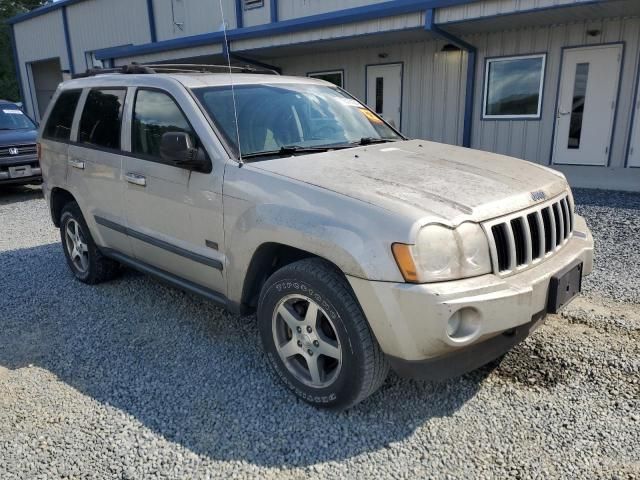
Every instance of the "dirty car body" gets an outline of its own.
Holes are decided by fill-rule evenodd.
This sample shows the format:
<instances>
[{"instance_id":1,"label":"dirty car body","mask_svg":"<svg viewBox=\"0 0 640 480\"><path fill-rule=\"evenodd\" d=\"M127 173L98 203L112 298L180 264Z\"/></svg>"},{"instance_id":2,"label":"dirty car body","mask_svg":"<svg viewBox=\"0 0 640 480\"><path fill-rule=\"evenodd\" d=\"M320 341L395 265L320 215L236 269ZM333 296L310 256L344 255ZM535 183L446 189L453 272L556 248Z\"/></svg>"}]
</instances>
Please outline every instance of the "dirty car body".
<instances>
[{"instance_id":1,"label":"dirty car body","mask_svg":"<svg viewBox=\"0 0 640 480\"><path fill-rule=\"evenodd\" d=\"M229 86L229 75L174 74L170 75L107 75L63 83L52 103L65 91L81 91L68 142L41 138L46 197L50 202L54 222L63 228L64 205L75 201L96 250L112 261L132 266L187 290L194 291L241 313L257 309L263 343L271 364L288 389L315 405L344 408L364 399L382 383L388 364L404 376L438 379L459 375L498 357L527 336L551 312L557 311L579 293L582 277L593 269L593 239L583 219L574 213L573 197L564 175L545 167L500 155L426 141L406 139L360 102L325 82L302 78L233 74L235 93ZM140 122L144 122L140 91L165 92L188 121L189 143L204 161L196 166L138 154ZM107 153L79 141L83 105L93 89L122 89L121 144Z\"/></svg>"}]
</instances>

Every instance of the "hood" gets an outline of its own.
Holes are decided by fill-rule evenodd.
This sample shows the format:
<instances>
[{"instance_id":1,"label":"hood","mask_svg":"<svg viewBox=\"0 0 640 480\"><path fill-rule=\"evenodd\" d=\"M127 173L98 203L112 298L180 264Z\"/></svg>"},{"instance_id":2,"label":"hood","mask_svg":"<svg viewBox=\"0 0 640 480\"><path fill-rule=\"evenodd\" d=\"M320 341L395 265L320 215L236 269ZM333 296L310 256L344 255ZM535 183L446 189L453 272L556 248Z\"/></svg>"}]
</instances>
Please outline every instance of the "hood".
<instances>
[{"instance_id":1,"label":"hood","mask_svg":"<svg viewBox=\"0 0 640 480\"><path fill-rule=\"evenodd\" d=\"M468 220L483 221L526 208L544 199L538 192L542 191L548 200L569 188L563 175L540 165L506 156L466 148L419 140L410 140L302 156L273 159L250 164L254 167L333 191L397 213L421 217L451 225L455 225Z\"/></svg>"},{"instance_id":2,"label":"hood","mask_svg":"<svg viewBox=\"0 0 640 480\"><path fill-rule=\"evenodd\" d=\"M10 145L21 144L36 144L37 132L36 130L0 130L0 147L5 147Z\"/></svg>"}]
</instances>

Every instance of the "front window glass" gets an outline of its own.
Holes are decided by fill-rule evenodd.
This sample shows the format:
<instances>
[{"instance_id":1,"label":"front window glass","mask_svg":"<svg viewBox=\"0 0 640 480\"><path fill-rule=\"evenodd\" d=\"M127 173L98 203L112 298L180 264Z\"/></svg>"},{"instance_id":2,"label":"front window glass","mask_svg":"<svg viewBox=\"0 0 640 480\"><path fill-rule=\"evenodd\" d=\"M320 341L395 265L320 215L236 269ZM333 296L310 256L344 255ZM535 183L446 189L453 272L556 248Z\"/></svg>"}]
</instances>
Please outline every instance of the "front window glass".
<instances>
[{"instance_id":1,"label":"front window glass","mask_svg":"<svg viewBox=\"0 0 640 480\"><path fill-rule=\"evenodd\" d=\"M10 104L0 104L0 130L36 129L34 124L16 105Z\"/></svg>"},{"instance_id":2,"label":"front window glass","mask_svg":"<svg viewBox=\"0 0 640 480\"><path fill-rule=\"evenodd\" d=\"M484 114L484 118L516 117L527 118L536 118L540 116L545 58L544 54L535 56L515 57L500 59L488 59L486 68Z\"/></svg>"},{"instance_id":3,"label":"front window glass","mask_svg":"<svg viewBox=\"0 0 640 480\"><path fill-rule=\"evenodd\" d=\"M365 139L369 141L398 140L403 138L366 107L337 88L323 85L305 84L262 84L258 85L239 85L235 87L235 93L239 132L236 132L234 109L231 86L196 88L195 93L223 134L228 142L237 148L239 133L242 155L251 155L267 152L274 152L287 147L307 148L320 147L346 147Z\"/></svg>"},{"instance_id":4,"label":"front window glass","mask_svg":"<svg viewBox=\"0 0 640 480\"><path fill-rule=\"evenodd\" d=\"M139 90L137 94L133 113L132 136L132 152L160 160L160 147L163 134L170 132L186 132L195 140L194 132L180 109L171 97L165 93L153 90Z\"/></svg>"},{"instance_id":5,"label":"front window glass","mask_svg":"<svg viewBox=\"0 0 640 480\"><path fill-rule=\"evenodd\" d=\"M120 149L120 142L121 120L126 91L122 89L118 90L108 90L93 90L88 94L81 119L80 124L78 141L82 143L89 144L111 149Z\"/></svg>"}]
</instances>

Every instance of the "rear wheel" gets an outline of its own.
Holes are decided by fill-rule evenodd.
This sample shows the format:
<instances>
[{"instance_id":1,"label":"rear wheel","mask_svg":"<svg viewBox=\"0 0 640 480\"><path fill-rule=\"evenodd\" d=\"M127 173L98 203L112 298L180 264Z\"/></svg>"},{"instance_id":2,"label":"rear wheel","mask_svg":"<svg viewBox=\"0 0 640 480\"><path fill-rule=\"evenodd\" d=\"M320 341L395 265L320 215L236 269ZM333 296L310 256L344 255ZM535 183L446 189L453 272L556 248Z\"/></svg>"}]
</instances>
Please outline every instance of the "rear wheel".
<instances>
[{"instance_id":1,"label":"rear wheel","mask_svg":"<svg viewBox=\"0 0 640 480\"><path fill-rule=\"evenodd\" d=\"M376 391L383 382L388 372L388 364L344 276L332 265L320 259L307 259L286 266L272 275L263 287L258 308L259 328L264 349L275 372L288 388L305 401L315 405L338 409L347 408L361 401Z\"/></svg>"},{"instance_id":2,"label":"rear wheel","mask_svg":"<svg viewBox=\"0 0 640 480\"><path fill-rule=\"evenodd\" d=\"M95 284L114 278L120 272L120 264L104 256L97 247L90 233L79 207L76 202L69 202L63 207L60 219L60 226L61 240L67 263L75 277L84 283Z\"/></svg>"}]
</instances>

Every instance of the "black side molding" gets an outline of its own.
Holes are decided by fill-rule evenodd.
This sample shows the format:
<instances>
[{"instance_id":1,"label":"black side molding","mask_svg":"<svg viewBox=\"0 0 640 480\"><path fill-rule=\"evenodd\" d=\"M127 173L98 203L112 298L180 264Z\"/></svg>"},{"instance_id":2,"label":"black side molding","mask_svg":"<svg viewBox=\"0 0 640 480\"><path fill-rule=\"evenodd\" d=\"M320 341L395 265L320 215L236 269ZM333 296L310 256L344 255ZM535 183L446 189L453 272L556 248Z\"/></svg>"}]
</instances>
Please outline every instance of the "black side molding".
<instances>
[{"instance_id":1,"label":"black side molding","mask_svg":"<svg viewBox=\"0 0 640 480\"><path fill-rule=\"evenodd\" d=\"M105 248L99 249L104 255L125 265L141 272L152 276L181 290L196 294L232 311L236 311L237 307L222 294L187 280L181 278L170 273L152 266L114 250Z\"/></svg>"},{"instance_id":2,"label":"black side molding","mask_svg":"<svg viewBox=\"0 0 640 480\"><path fill-rule=\"evenodd\" d=\"M167 242L137 231L124 226L99 216L94 216L96 223L110 229L129 236L188 259L214 268L221 271L223 270L223 263L219 260L210 258L190 251Z\"/></svg>"}]
</instances>

